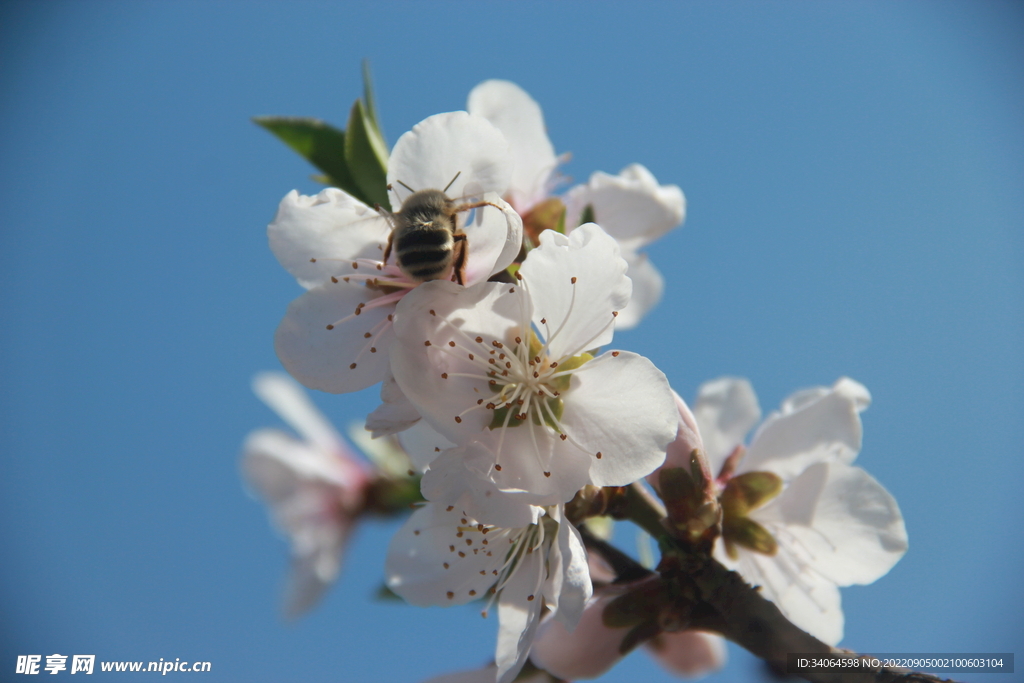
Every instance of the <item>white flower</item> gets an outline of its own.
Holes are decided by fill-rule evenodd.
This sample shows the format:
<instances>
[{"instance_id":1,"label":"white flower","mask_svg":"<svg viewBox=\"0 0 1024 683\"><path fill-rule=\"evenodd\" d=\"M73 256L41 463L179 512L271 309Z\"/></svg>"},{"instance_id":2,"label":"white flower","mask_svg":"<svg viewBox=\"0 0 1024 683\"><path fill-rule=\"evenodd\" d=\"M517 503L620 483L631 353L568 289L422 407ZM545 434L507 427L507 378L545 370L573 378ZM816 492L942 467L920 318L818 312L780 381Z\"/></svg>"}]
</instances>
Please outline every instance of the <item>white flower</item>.
<instances>
[{"instance_id":1,"label":"white flower","mask_svg":"<svg viewBox=\"0 0 1024 683\"><path fill-rule=\"evenodd\" d=\"M713 473L718 473L724 517L723 535L716 547L716 556L763 592L796 625L832 646L842 640L843 620L838 586L871 583L888 572L907 550L907 533L895 499L864 470L851 465L861 446L860 412L871 402L867 390L857 382L843 377L831 388L819 387L794 393L757 430L745 452L742 446L744 434L757 422L761 410L747 380L724 378L702 385L693 410Z\"/></svg>"},{"instance_id":2,"label":"white flower","mask_svg":"<svg viewBox=\"0 0 1024 683\"><path fill-rule=\"evenodd\" d=\"M269 244L280 262L308 291L290 305L274 339L277 352L287 371L308 387L336 393L355 391L383 380L387 376L389 350L393 339L392 324L398 302L419 284L403 273L390 256L388 264L381 262L391 228L387 219L341 190L329 188L310 198L293 191L282 200L276 218L268 227ZM460 111L429 117L399 139L391 155L387 176L392 207L397 212L408 193L401 184L420 190L449 188L447 196L469 200L475 198L489 202L501 210L485 207L457 213L458 228L467 235L466 285L481 282L510 265L521 248L522 221L499 196L506 191L513 166L507 145L500 132L484 119Z\"/></svg>"},{"instance_id":3,"label":"white flower","mask_svg":"<svg viewBox=\"0 0 1024 683\"><path fill-rule=\"evenodd\" d=\"M589 352L612 341L615 313L628 302L630 286L617 245L597 225L587 225L566 236L547 230L520 268L518 284L486 283L467 289L445 282L428 283L407 296L395 328L398 340L392 351L392 369L397 383L428 424L452 443L464 445L477 440L492 452L489 476L502 490L519 492L533 504L548 505L567 501L588 482L600 486L626 485L653 471L664 459L666 445L675 438L678 416L666 378L649 360L633 353L614 351L592 358Z\"/></svg>"},{"instance_id":4,"label":"white flower","mask_svg":"<svg viewBox=\"0 0 1024 683\"><path fill-rule=\"evenodd\" d=\"M467 104L467 111L486 118L500 130L508 141L515 164L506 197L519 214L525 214L537 204L549 197L559 179L556 170L560 160L554 153L554 148L547 135L541 108L533 98L516 84L501 80L488 80L475 87L470 93Z\"/></svg>"},{"instance_id":5,"label":"white flower","mask_svg":"<svg viewBox=\"0 0 1024 683\"><path fill-rule=\"evenodd\" d=\"M565 519L562 505L545 508L529 505L504 495L492 483L465 469L464 462L474 460L476 445L449 450L433 462L423 481L423 493L431 502L417 510L391 541L386 566L388 587L412 604L421 606L463 604L476 599L489 597L483 616L496 600L499 624L495 656L497 683L510 683L524 665L545 604L568 629L575 625L592 591L585 552L578 531Z\"/></svg>"},{"instance_id":6,"label":"white flower","mask_svg":"<svg viewBox=\"0 0 1024 683\"><path fill-rule=\"evenodd\" d=\"M674 185L661 186L646 168L638 164L632 164L621 171L618 177L595 171L587 184L572 187L565 196L566 210L566 232L570 233L584 218L588 207L592 213L588 218L601 225L619 244L629 268L628 273L634 284L633 295L629 305L622 312L616 323L619 329L627 329L635 326L660 299L664 287L662 275L639 250L681 224L685 216L685 198L679 187Z\"/></svg>"},{"instance_id":7,"label":"white flower","mask_svg":"<svg viewBox=\"0 0 1024 683\"><path fill-rule=\"evenodd\" d=\"M253 389L261 399L280 414L301 436L301 440L277 429L264 429L252 433L246 440L241 465L245 478L267 503L274 523L292 540L293 565L285 600L285 613L291 617L297 616L314 605L337 576L344 547L364 502L364 494L370 480L369 472L293 380L280 373L263 373L254 378Z\"/></svg>"},{"instance_id":8,"label":"white flower","mask_svg":"<svg viewBox=\"0 0 1024 683\"><path fill-rule=\"evenodd\" d=\"M679 186L661 185L644 166L632 163L615 176L596 171L587 183L572 187L564 196L566 234L587 220L595 222L618 241L633 283L633 297L615 322L619 330L634 327L659 300L664 286L661 274L640 250L683 222L685 215L685 198ZM515 167L506 197L516 210L524 216L551 196L560 179L556 167L565 157L556 157L547 133L540 106L518 86L507 81L489 80L478 85L470 94L467 109L488 119L501 131L509 142L515 159ZM588 206L592 215L585 217Z\"/></svg>"}]
</instances>

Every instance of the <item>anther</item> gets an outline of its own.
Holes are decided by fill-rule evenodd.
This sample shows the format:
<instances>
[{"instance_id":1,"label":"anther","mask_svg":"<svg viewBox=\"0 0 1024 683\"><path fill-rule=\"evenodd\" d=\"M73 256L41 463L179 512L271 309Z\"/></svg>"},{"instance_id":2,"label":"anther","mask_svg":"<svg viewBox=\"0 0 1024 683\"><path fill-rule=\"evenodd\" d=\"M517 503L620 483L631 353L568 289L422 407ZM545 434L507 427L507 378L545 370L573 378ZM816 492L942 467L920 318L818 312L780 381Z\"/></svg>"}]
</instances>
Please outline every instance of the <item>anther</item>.
<instances>
[{"instance_id":1,"label":"anther","mask_svg":"<svg viewBox=\"0 0 1024 683\"><path fill-rule=\"evenodd\" d=\"M467 556L466 555L464 552L460 551L459 550L458 555L463 558Z\"/></svg>"},{"instance_id":2,"label":"anther","mask_svg":"<svg viewBox=\"0 0 1024 683\"><path fill-rule=\"evenodd\" d=\"M435 316L436 316L436 313L434 309L430 309L429 311L430 315Z\"/></svg>"},{"instance_id":3,"label":"anther","mask_svg":"<svg viewBox=\"0 0 1024 683\"><path fill-rule=\"evenodd\" d=\"M496 464L495 466L495 470L500 472L502 469L500 465Z\"/></svg>"},{"instance_id":4,"label":"anther","mask_svg":"<svg viewBox=\"0 0 1024 683\"><path fill-rule=\"evenodd\" d=\"M350 282L350 277L346 276L342 277L343 281L347 283Z\"/></svg>"},{"instance_id":5,"label":"anther","mask_svg":"<svg viewBox=\"0 0 1024 683\"><path fill-rule=\"evenodd\" d=\"M533 594L529 595L527 599L528 601L532 601L535 599L535 595L531 595Z\"/></svg>"},{"instance_id":6,"label":"anther","mask_svg":"<svg viewBox=\"0 0 1024 683\"><path fill-rule=\"evenodd\" d=\"M442 379L446 379L448 378L448 374L446 373L442 373L441 375Z\"/></svg>"},{"instance_id":7,"label":"anther","mask_svg":"<svg viewBox=\"0 0 1024 683\"><path fill-rule=\"evenodd\" d=\"M376 347L371 347L370 350L371 353L376 353L377 351Z\"/></svg>"},{"instance_id":8,"label":"anther","mask_svg":"<svg viewBox=\"0 0 1024 683\"><path fill-rule=\"evenodd\" d=\"M450 568L449 567L449 563L445 562L444 564L443 562L443 567L446 569Z\"/></svg>"},{"instance_id":9,"label":"anther","mask_svg":"<svg viewBox=\"0 0 1024 683\"><path fill-rule=\"evenodd\" d=\"M449 505L448 507L447 505L446 511L450 512L451 511L455 508L454 507L453 505Z\"/></svg>"},{"instance_id":10,"label":"anther","mask_svg":"<svg viewBox=\"0 0 1024 683\"><path fill-rule=\"evenodd\" d=\"M617 317L618 316L618 312L617 311L613 311L612 313L613 317Z\"/></svg>"},{"instance_id":11,"label":"anther","mask_svg":"<svg viewBox=\"0 0 1024 683\"><path fill-rule=\"evenodd\" d=\"M523 278L521 274L517 271L515 274L516 279L522 281Z\"/></svg>"},{"instance_id":12,"label":"anther","mask_svg":"<svg viewBox=\"0 0 1024 683\"><path fill-rule=\"evenodd\" d=\"M455 420L457 423L461 423L462 421L461 417L459 416L455 416Z\"/></svg>"},{"instance_id":13,"label":"anther","mask_svg":"<svg viewBox=\"0 0 1024 683\"><path fill-rule=\"evenodd\" d=\"M618 357L620 354L620 352L618 351L613 351L612 354L613 357Z\"/></svg>"},{"instance_id":14,"label":"anther","mask_svg":"<svg viewBox=\"0 0 1024 683\"><path fill-rule=\"evenodd\" d=\"M476 595L476 591L471 589L468 593L470 596L474 596Z\"/></svg>"},{"instance_id":15,"label":"anther","mask_svg":"<svg viewBox=\"0 0 1024 683\"><path fill-rule=\"evenodd\" d=\"M603 458L602 457L602 453L601 452L597 452L596 454L596 458L599 459Z\"/></svg>"},{"instance_id":16,"label":"anther","mask_svg":"<svg viewBox=\"0 0 1024 683\"><path fill-rule=\"evenodd\" d=\"M358 263L354 261L353 260L352 265L353 269L358 269Z\"/></svg>"},{"instance_id":17,"label":"anther","mask_svg":"<svg viewBox=\"0 0 1024 683\"><path fill-rule=\"evenodd\" d=\"M383 264L378 263L376 266L377 271L378 270L382 270L383 268Z\"/></svg>"},{"instance_id":18,"label":"anther","mask_svg":"<svg viewBox=\"0 0 1024 683\"><path fill-rule=\"evenodd\" d=\"M387 319L389 322L393 321L393 314L388 314Z\"/></svg>"},{"instance_id":19,"label":"anther","mask_svg":"<svg viewBox=\"0 0 1024 683\"><path fill-rule=\"evenodd\" d=\"M338 279L336 277L332 276L331 279L332 283L338 283Z\"/></svg>"},{"instance_id":20,"label":"anther","mask_svg":"<svg viewBox=\"0 0 1024 683\"><path fill-rule=\"evenodd\" d=\"M334 329L334 325L332 324L328 324L326 327L327 330L332 330Z\"/></svg>"},{"instance_id":21,"label":"anther","mask_svg":"<svg viewBox=\"0 0 1024 683\"><path fill-rule=\"evenodd\" d=\"M519 336L515 337L515 341L517 344L521 344L522 342L522 340Z\"/></svg>"},{"instance_id":22,"label":"anther","mask_svg":"<svg viewBox=\"0 0 1024 683\"><path fill-rule=\"evenodd\" d=\"M468 357L470 360L474 360L474 356L471 352L469 355L468 353Z\"/></svg>"},{"instance_id":23,"label":"anther","mask_svg":"<svg viewBox=\"0 0 1024 683\"><path fill-rule=\"evenodd\" d=\"M450 552L454 552L455 551L455 547L454 545L450 545L449 548Z\"/></svg>"},{"instance_id":24,"label":"anther","mask_svg":"<svg viewBox=\"0 0 1024 683\"><path fill-rule=\"evenodd\" d=\"M559 365L558 364L557 362L553 362L548 366L551 368L555 368Z\"/></svg>"},{"instance_id":25,"label":"anther","mask_svg":"<svg viewBox=\"0 0 1024 683\"><path fill-rule=\"evenodd\" d=\"M369 332L367 332L363 334L364 338L369 338L373 335Z\"/></svg>"},{"instance_id":26,"label":"anther","mask_svg":"<svg viewBox=\"0 0 1024 683\"><path fill-rule=\"evenodd\" d=\"M451 347L455 347L456 345L457 344L453 341L449 341L448 345Z\"/></svg>"},{"instance_id":27,"label":"anther","mask_svg":"<svg viewBox=\"0 0 1024 683\"><path fill-rule=\"evenodd\" d=\"M351 369L355 369L357 365L357 364L353 362L353 363L350 364L349 368Z\"/></svg>"},{"instance_id":28,"label":"anther","mask_svg":"<svg viewBox=\"0 0 1024 683\"><path fill-rule=\"evenodd\" d=\"M574 276L572 277L571 278L571 284L576 284L577 280L578 279Z\"/></svg>"},{"instance_id":29,"label":"anther","mask_svg":"<svg viewBox=\"0 0 1024 683\"><path fill-rule=\"evenodd\" d=\"M449 600L454 598L454 594L452 591L448 591L446 594Z\"/></svg>"},{"instance_id":30,"label":"anther","mask_svg":"<svg viewBox=\"0 0 1024 683\"><path fill-rule=\"evenodd\" d=\"M420 530L414 530L414 535L420 535Z\"/></svg>"},{"instance_id":31,"label":"anther","mask_svg":"<svg viewBox=\"0 0 1024 683\"><path fill-rule=\"evenodd\" d=\"M567 435L563 433L559 435L560 439L564 441L567 439Z\"/></svg>"},{"instance_id":32,"label":"anther","mask_svg":"<svg viewBox=\"0 0 1024 683\"><path fill-rule=\"evenodd\" d=\"M540 324L545 324L547 323L546 318L542 318L540 322L542 323Z\"/></svg>"},{"instance_id":33,"label":"anther","mask_svg":"<svg viewBox=\"0 0 1024 683\"><path fill-rule=\"evenodd\" d=\"M514 293L515 289L514 287L510 287L509 292L510 293Z\"/></svg>"},{"instance_id":34,"label":"anther","mask_svg":"<svg viewBox=\"0 0 1024 683\"><path fill-rule=\"evenodd\" d=\"M482 343L483 342L483 338L481 336L477 336L474 340L478 343Z\"/></svg>"},{"instance_id":35,"label":"anther","mask_svg":"<svg viewBox=\"0 0 1024 683\"><path fill-rule=\"evenodd\" d=\"M424 342L424 346L428 346L427 347L431 346L431 342L428 340L427 340Z\"/></svg>"}]
</instances>

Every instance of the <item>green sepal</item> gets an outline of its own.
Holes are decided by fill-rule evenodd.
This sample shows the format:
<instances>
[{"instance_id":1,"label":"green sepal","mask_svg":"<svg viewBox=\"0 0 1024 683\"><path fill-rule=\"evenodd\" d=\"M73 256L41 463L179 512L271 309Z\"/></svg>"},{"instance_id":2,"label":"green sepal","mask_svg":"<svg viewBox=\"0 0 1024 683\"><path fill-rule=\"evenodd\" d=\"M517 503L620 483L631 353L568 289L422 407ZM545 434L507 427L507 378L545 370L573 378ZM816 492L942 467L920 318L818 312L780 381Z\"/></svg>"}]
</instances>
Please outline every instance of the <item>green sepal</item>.
<instances>
[{"instance_id":1,"label":"green sepal","mask_svg":"<svg viewBox=\"0 0 1024 683\"><path fill-rule=\"evenodd\" d=\"M362 63L363 91L363 101L367 116L374 132L381 142L385 150L388 148L380 126L374 93L371 73L368 59L364 59Z\"/></svg>"},{"instance_id":2,"label":"green sepal","mask_svg":"<svg viewBox=\"0 0 1024 683\"><path fill-rule=\"evenodd\" d=\"M735 549L729 546L738 545L749 550L771 556L775 555L778 550L778 545L771 533L758 523L748 517L739 517L737 518L727 518L723 524L723 536L726 540L726 548L729 555L735 560Z\"/></svg>"},{"instance_id":3,"label":"green sepal","mask_svg":"<svg viewBox=\"0 0 1024 683\"><path fill-rule=\"evenodd\" d=\"M362 101L357 99L351 110L344 140L344 155L347 166L366 203L371 206L377 204L387 207L389 203L386 186L388 154L386 146L369 117Z\"/></svg>"},{"instance_id":4,"label":"green sepal","mask_svg":"<svg viewBox=\"0 0 1024 683\"><path fill-rule=\"evenodd\" d=\"M361 193L350 172L345 159L345 151L346 137L344 132L318 119L298 117L263 116L253 117L253 121L276 136L323 173L317 180L339 188L358 198L362 199Z\"/></svg>"},{"instance_id":5,"label":"green sepal","mask_svg":"<svg viewBox=\"0 0 1024 683\"><path fill-rule=\"evenodd\" d=\"M591 223L596 222L594 209L592 204L587 204L582 211L578 225L582 225L586 223Z\"/></svg>"},{"instance_id":6,"label":"green sepal","mask_svg":"<svg viewBox=\"0 0 1024 683\"><path fill-rule=\"evenodd\" d=\"M731 478L721 496L721 503L727 517L742 517L762 506L780 493L782 489L782 479L777 475L770 472L748 472Z\"/></svg>"}]
</instances>

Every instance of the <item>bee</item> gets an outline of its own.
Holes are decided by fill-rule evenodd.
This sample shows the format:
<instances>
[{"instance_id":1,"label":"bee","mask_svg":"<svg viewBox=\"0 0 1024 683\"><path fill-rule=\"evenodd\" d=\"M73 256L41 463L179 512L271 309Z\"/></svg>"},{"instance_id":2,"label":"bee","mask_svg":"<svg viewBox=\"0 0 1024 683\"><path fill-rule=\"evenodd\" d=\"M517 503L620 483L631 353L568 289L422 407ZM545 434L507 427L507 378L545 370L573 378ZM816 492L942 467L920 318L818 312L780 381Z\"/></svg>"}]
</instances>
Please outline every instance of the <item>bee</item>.
<instances>
[{"instance_id":1,"label":"bee","mask_svg":"<svg viewBox=\"0 0 1024 683\"><path fill-rule=\"evenodd\" d=\"M465 270L468 251L467 237L457 225L457 213L488 206L501 209L495 204L483 201L460 204L445 194L459 176L460 171L443 190L429 189L416 191L399 181L401 185L413 193L403 201L400 211L392 213L378 206L377 210L388 219L392 227L383 256L383 263L387 263L393 250L398 268L413 281L422 282L444 278L450 271L457 284L465 284Z\"/></svg>"}]
</instances>

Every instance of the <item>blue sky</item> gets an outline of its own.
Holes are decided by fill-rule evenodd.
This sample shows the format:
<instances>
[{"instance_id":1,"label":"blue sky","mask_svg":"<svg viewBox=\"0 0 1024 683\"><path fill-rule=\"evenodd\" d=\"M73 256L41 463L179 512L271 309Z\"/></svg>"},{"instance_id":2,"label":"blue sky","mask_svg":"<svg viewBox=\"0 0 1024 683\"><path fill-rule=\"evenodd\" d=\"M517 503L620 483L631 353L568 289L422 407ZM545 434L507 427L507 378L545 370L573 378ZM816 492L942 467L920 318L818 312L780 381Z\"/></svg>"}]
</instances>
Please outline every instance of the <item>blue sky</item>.
<instances>
[{"instance_id":1,"label":"blue sky","mask_svg":"<svg viewBox=\"0 0 1024 683\"><path fill-rule=\"evenodd\" d=\"M250 430L278 422L248 391L254 372L278 368L272 333L299 288L266 246L265 227L287 191L316 192L308 165L248 119L257 114L318 116L341 125L360 90L360 60L372 60L383 127L390 142L429 114L463 108L470 88L489 77L517 81L542 104L555 150L573 152L565 171L579 180L638 162L687 193L688 219L651 251L668 284L663 302L637 330L616 336L616 345L650 357L687 399L704 380L725 374L750 377L766 411L795 389L853 376L872 391L860 463L891 491L901 505L911 540L908 555L875 585L845 589L846 647L873 652L1024 652L1022 611L1024 431L1024 10L1012 2L642 3L633 11L612 3L385 3L151 2L6 2L0 8L0 380L0 671L12 671L17 654L96 654L100 660L211 660L210 681L414 681L488 660L495 628L470 609L422 609L373 601L393 523L369 522L359 530L338 585L314 613L291 625L278 616L288 548L270 531L262 506L245 494L236 469L241 441ZM361 418L376 405L373 391L315 399L339 426ZM672 680L641 654L633 654L602 681ZM731 665L714 681L750 680L757 665L733 648Z\"/></svg>"}]
</instances>

